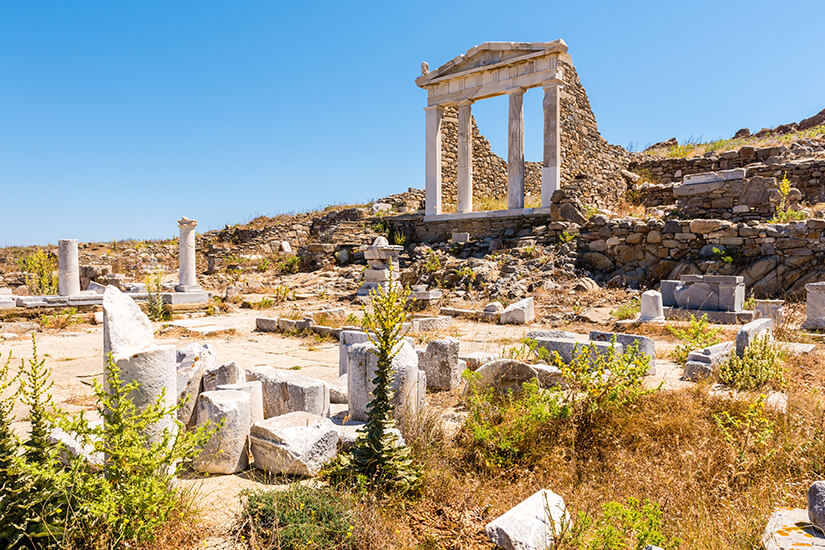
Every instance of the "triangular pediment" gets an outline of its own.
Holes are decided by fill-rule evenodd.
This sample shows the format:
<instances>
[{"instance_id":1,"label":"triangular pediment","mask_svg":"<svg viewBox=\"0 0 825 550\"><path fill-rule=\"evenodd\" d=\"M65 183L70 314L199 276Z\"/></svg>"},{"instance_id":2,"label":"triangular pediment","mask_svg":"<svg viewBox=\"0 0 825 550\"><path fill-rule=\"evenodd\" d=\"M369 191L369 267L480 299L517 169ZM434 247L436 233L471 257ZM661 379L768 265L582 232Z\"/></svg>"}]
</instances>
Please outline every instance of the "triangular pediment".
<instances>
[{"instance_id":1,"label":"triangular pediment","mask_svg":"<svg viewBox=\"0 0 825 550\"><path fill-rule=\"evenodd\" d=\"M436 80L443 80L453 76L461 75L483 70L511 62L515 62L523 58L544 54L564 54L569 49L562 39L549 42L486 42L476 46L439 67L420 76L415 82L420 86L424 86Z\"/></svg>"}]
</instances>

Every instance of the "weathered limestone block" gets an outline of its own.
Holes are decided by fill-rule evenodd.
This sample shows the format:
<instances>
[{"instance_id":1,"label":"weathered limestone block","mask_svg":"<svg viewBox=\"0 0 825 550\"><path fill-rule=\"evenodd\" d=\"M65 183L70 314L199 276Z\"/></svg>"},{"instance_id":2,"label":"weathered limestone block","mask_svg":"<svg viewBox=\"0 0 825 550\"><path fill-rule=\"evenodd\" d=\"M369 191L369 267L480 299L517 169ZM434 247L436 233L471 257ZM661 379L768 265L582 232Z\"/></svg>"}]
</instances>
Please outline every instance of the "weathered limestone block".
<instances>
[{"instance_id":1,"label":"weathered limestone block","mask_svg":"<svg viewBox=\"0 0 825 550\"><path fill-rule=\"evenodd\" d=\"M261 381L263 387L264 413L266 419L298 411L302 411L323 416L327 415L329 411L329 388L324 382L288 371L281 370L266 366L257 366L246 369L246 380L251 381Z\"/></svg>"},{"instance_id":2,"label":"weathered limestone block","mask_svg":"<svg viewBox=\"0 0 825 550\"><path fill-rule=\"evenodd\" d=\"M825 481L814 481L807 492L808 517L811 523L825 534Z\"/></svg>"},{"instance_id":3,"label":"weathered limestone block","mask_svg":"<svg viewBox=\"0 0 825 550\"><path fill-rule=\"evenodd\" d=\"M176 397L178 402L185 400L177 412L178 419L186 426L192 425L196 420L193 415L196 409L197 398L202 386L203 373L207 370L215 367L215 355L211 344L191 344L177 350L176 355L176 384L177 392Z\"/></svg>"},{"instance_id":4,"label":"weathered limestone block","mask_svg":"<svg viewBox=\"0 0 825 550\"><path fill-rule=\"evenodd\" d=\"M459 356L459 360L464 361L467 369L474 371L478 370L482 366L487 363L499 359L498 354L478 351L465 354Z\"/></svg>"},{"instance_id":5,"label":"weathered limestone block","mask_svg":"<svg viewBox=\"0 0 825 550\"><path fill-rule=\"evenodd\" d=\"M146 315L132 299L110 284L104 292L103 303L103 338L104 358L110 352L127 353L132 349L137 350L142 349L154 342L154 333L151 323Z\"/></svg>"},{"instance_id":6,"label":"weathered limestone block","mask_svg":"<svg viewBox=\"0 0 825 550\"><path fill-rule=\"evenodd\" d=\"M649 361L648 375L655 375L656 358L655 343L652 338L644 336L620 333L614 333L598 331L590 331L589 335L590 341L612 342L614 338L617 343L623 345L623 352L626 353L632 349L636 349L637 353L647 357Z\"/></svg>"},{"instance_id":7,"label":"weathered limestone block","mask_svg":"<svg viewBox=\"0 0 825 550\"><path fill-rule=\"evenodd\" d=\"M74 459L81 458L86 461L90 468L96 471L102 470L104 463L104 453L100 452L95 452L93 443L81 441L76 433L69 433L59 428L53 428L49 434L48 438L52 443L60 445L59 455L58 456L62 463L69 465ZM102 420L92 421L89 423L94 426L102 424Z\"/></svg>"},{"instance_id":8,"label":"weathered limestone block","mask_svg":"<svg viewBox=\"0 0 825 550\"><path fill-rule=\"evenodd\" d=\"M501 549L508 550L543 550L554 547L555 542L553 533L561 532L563 524L570 521L563 498L549 490L542 489L509 510L504 514L491 522L485 528L488 538Z\"/></svg>"},{"instance_id":9,"label":"weathered limestone block","mask_svg":"<svg viewBox=\"0 0 825 550\"><path fill-rule=\"evenodd\" d=\"M252 426L249 437L255 468L271 473L291 475L314 476L330 461L336 456L339 436L333 423L328 418L303 411L298 411L267 419Z\"/></svg>"},{"instance_id":10,"label":"weathered limestone block","mask_svg":"<svg viewBox=\"0 0 825 550\"><path fill-rule=\"evenodd\" d=\"M341 330L339 337L339 375L346 375L349 369L349 348L354 344L361 343L369 341L369 337L366 332L355 330Z\"/></svg>"},{"instance_id":11,"label":"weathered limestone block","mask_svg":"<svg viewBox=\"0 0 825 550\"><path fill-rule=\"evenodd\" d=\"M743 357L747 347L757 339L766 335L772 338L773 320L769 319L758 319L750 322L740 327L737 333L735 351L738 357Z\"/></svg>"},{"instance_id":12,"label":"weathered limestone block","mask_svg":"<svg viewBox=\"0 0 825 550\"><path fill-rule=\"evenodd\" d=\"M491 387L495 392L502 393L509 391L520 391L522 385L529 380L537 379L542 387L550 387L563 383L561 372L557 367L545 365L531 365L520 361L508 359L501 359L484 364L478 369L472 384L468 384L465 388L464 394L465 398L472 389L483 390Z\"/></svg>"},{"instance_id":13,"label":"weathered limestone block","mask_svg":"<svg viewBox=\"0 0 825 550\"><path fill-rule=\"evenodd\" d=\"M754 312L754 316L758 319L767 318L773 320L773 326L776 327L780 326L784 320L784 314L783 310L784 304L784 300L756 300Z\"/></svg>"},{"instance_id":14,"label":"weathered limestone block","mask_svg":"<svg viewBox=\"0 0 825 550\"><path fill-rule=\"evenodd\" d=\"M653 290L642 292L641 299L641 303L640 322L663 322L665 319L663 309L663 302L662 295L660 292Z\"/></svg>"},{"instance_id":15,"label":"weathered limestone block","mask_svg":"<svg viewBox=\"0 0 825 550\"><path fill-rule=\"evenodd\" d=\"M234 361L220 365L204 368L203 377L203 391L212 391L218 389L218 386L230 384L240 384L246 381L244 370L236 365Z\"/></svg>"},{"instance_id":16,"label":"weathered limestone block","mask_svg":"<svg viewBox=\"0 0 825 550\"><path fill-rule=\"evenodd\" d=\"M794 509L782 508L773 512L768 521L761 540L763 550L788 550L792 549L825 550L825 535L809 521L808 509Z\"/></svg>"},{"instance_id":17,"label":"weathered limestone block","mask_svg":"<svg viewBox=\"0 0 825 550\"><path fill-rule=\"evenodd\" d=\"M246 392L230 390L202 392L198 397L197 406L197 420L200 425L210 422L216 425L222 423L219 429L204 446L202 451L193 462L193 468L201 473L228 474L244 471L248 466L247 439L251 425L250 395Z\"/></svg>"},{"instance_id":18,"label":"weathered limestone block","mask_svg":"<svg viewBox=\"0 0 825 550\"><path fill-rule=\"evenodd\" d=\"M338 424L332 421L338 433L340 446L342 450L348 450L354 445L361 431L367 422L358 422L348 421L343 424ZM398 428L389 428L388 432L396 436L396 447L407 445L403 436Z\"/></svg>"},{"instance_id":19,"label":"weathered limestone block","mask_svg":"<svg viewBox=\"0 0 825 550\"><path fill-rule=\"evenodd\" d=\"M250 398L250 412L251 424L263 421L264 419L262 382L258 381L243 382L234 383L217 386L216 391L227 390L236 391L240 391L248 394Z\"/></svg>"},{"instance_id":20,"label":"weathered limestone block","mask_svg":"<svg viewBox=\"0 0 825 550\"><path fill-rule=\"evenodd\" d=\"M256 318L256 330L263 332L278 332L279 327L278 324L279 318Z\"/></svg>"},{"instance_id":21,"label":"weathered limestone block","mask_svg":"<svg viewBox=\"0 0 825 550\"><path fill-rule=\"evenodd\" d=\"M532 296L512 304L505 308L501 313L499 322L502 324L526 324L531 322L535 319L534 302Z\"/></svg>"},{"instance_id":22,"label":"weathered limestone block","mask_svg":"<svg viewBox=\"0 0 825 550\"><path fill-rule=\"evenodd\" d=\"M400 422L416 417L425 406L426 374L418 369L418 356L412 345L404 339L400 344L391 366L394 375L392 386L394 393L392 401L395 408L395 417ZM374 389L373 381L376 371L378 358L374 351L376 347L369 342L351 345L349 352L348 393L349 415L353 420L367 420L366 411Z\"/></svg>"},{"instance_id":23,"label":"weathered limestone block","mask_svg":"<svg viewBox=\"0 0 825 550\"><path fill-rule=\"evenodd\" d=\"M429 342L424 353L423 357L419 356L419 366L427 375L427 389L437 391L457 389L460 384L462 371L459 356L460 343L457 339L450 337Z\"/></svg>"},{"instance_id":24,"label":"weathered limestone block","mask_svg":"<svg viewBox=\"0 0 825 550\"><path fill-rule=\"evenodd\" d=\"M699 350L695 350L689 353L684 368L684 379L690 381L695 381L710 376L718 365L722 363L730 354L734 349L734 344L731 342L723 342Z\"/></svg>"},{"instance_id":25,"label":"weathered limestone block","mask_svg":"<svg viewBox=\"0 0 825 550\"><path fill-rule=\"evenodd\" d=\"M801 328L808 329L821 329L825 328L825 282L818 282L816 283L810 283L805 285L807 295L806 300L806 319Z\"/></svg>"},{"instance_id":26,"label":"weathered limestone block","mask_svg":"<svg viewBox=\"0 0 825 550\"><path fill-rule=\"evenodd\" d=\"M345 373L329 384L330 394L330 402L334 404L348 404L348 376Z\"/></svg>"}]
</instances>

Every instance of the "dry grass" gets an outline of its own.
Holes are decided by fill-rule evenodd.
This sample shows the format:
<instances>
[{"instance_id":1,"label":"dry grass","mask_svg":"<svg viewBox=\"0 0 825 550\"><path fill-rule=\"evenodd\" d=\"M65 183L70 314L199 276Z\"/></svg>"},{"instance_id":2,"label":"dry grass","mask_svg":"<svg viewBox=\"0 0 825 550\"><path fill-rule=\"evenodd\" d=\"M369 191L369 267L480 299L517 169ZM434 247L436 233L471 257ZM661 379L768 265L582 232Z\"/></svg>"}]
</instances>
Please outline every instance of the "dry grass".
<instances>
[{"instance_id":1,"label":"dry grass","mask_svg":"<svg viewBox=\"0 0 825 550\"><path fill-rule=\"evenodd\" d=\"M426 470L422 497L411 502L365 501L356 532L361 548L404 548L489 549L484 525L540 488L549 488L563 496L571 510L594 513L604 502L632 497L647 498L661 506L665 532L682 540L680 548L709 550L756 548L769 513L779 506L803 506L808 483L825 473L824 405L819 394L825 383L825 360L820 353L790 360L789 414L764 413L774 428L765 445L745 445L740 437L729 443L713 416L724 411L741 416L748 404L709 395L706 384L687 390L663 392L646 396L636 408L612 415L593 428L588 445L575 454L557 441L562 438L535 441L531 461L510 469L495 471L479 469L467 456L471 442L465 433L453 442L442 438L433 427L405 434Z\"/></svg>"},{"instance_id":2,"label":"dry grass","mask_svg":"<svg viewBox=\"0 0 825 550\"><path fill-rule=\"evenodd\" d=\"M659 147L655 149L646 150L645 153L657 158L685 158L702 155L710 151L722 151L736 149L745 146L763 147L787 144L794 141L805 138L815 138L825 136L825 124L807 130L778 135L769 135L761 137L750 136L741 138L722 139L704 143L690 142L681 145L665 147Z\"/></svg>"}]
</instances>

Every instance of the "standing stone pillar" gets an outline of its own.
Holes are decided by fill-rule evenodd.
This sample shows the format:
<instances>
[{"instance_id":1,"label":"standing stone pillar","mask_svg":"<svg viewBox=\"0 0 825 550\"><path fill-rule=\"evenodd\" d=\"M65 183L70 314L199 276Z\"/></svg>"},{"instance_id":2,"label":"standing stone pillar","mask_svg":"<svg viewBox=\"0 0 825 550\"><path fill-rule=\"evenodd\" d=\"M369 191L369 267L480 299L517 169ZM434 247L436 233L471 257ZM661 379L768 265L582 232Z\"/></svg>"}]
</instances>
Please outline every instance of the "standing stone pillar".
<instances>
[{"instance_id":1,"label":"standing stone pillar","mask_svg":"<svg viewBox=\"0 0 825 550\"><path fill-rule=\"evenodd\" d=\"M197 224L196 220L193 220L183 217L178 222L179 232L179 285L176 286L176 291L182 292L195 291L200 290L196 278L195 228Z\"/></svg>"},{"instance_id":2,"label":"standing stone pillar","mask_svg":"<svg viewBox=\"0 0 825 550\"><path fill-rule=\"evenodd\" d=\"M443 107L439 106L425 107L426 128L425 133L425 215L437 215L442 213L442 198L441 194L442 186L442 136L441 129L443 113Z\"/></svg>"},{"instance_id":3,"label":"standing stone pillar","mask_svg":"<svg viewBox=\"0 0 825 550\"><path fill-rule=\"evenodd\" d=\"M62 239L58 241L58 293L62 296L75 296L80 294L79 264L78 255L78 243L77 239Z\"/></svg>"},{"instance_id":4,"label":"standing stone pillar","mask_svg":"<svg viewBox=\"0 0 825 550\"><path fill-rule=\"evenodd\" d=\"M458 205L457 209L458 213L472 212L473 208L472 159L473 136L472 129L471 100L464 100L458 103L458 119L457 184Z\"/></svg>"},{"instance_id":5,"label":"standing stone pillar","mask_svg":"<svg viewBox=\"0 0 825 550\"><path fill-rule=\"evenodd\" d=\"M560 188L560 99L561 81L557 79L547 81L543 84L544 92L543 106L544 114L544 156L542 170L541 195L541 206L550 206L553 192Z\"/></svg>"},{"instance_id":6,"label":"standing stone pillar","mask_svg":"<svg viewBox=\"0 0 825 550\"><path fill-rule=\"evenodd\" d=\"M519 88L509 93L508 154L508 209L519 209L524 208L524 133L523 102L524 88Z\"/></svg>"}]
</instances>

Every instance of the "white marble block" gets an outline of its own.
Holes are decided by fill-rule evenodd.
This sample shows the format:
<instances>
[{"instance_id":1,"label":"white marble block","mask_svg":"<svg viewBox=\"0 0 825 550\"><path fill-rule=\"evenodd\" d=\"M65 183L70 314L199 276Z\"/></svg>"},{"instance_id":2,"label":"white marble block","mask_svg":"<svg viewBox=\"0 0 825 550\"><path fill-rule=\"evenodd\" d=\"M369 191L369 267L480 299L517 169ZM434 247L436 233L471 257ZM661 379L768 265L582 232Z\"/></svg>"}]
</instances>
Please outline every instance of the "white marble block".
<instances>
[{"instance_id":1,"label":"white marble block","mask_svg":"<svg viewBox=\"0 0 825 550\"><path fill-rule=\"evenodd\" d=\"M418 354L408 341L404 340L398 344L399 348L393 360L391 368L394 374L391 385L394 392L392 401L395 408L395 418L400 422L414 418L425 407L426 374L418 369ZM366 342L352 345L349 351L348 394L349 416L354 420L365 420L368 403L372 400L373 383L378 359L374 352L376 348L373 344Z\"/></svg>"},{"instance_id":2,"label":"white marble block","mask_svg":"<svg viewBox=\"0 0 825 550\"><path fill-rule=\"evenodd\" d=\"M199 426L211 421L215 425L223 424L204 446L201 452L193 462L193 468L198 472L217 474L231 474L245 470L248 466L247 440L251 425L250 396L247 392L228 390L201 392L197 402L197 417Z\"/></svg>"},{"instance_id":3,"label":"white marble block","mask_svg":"<svg viewBox=\"0 0 825 550\"><path fill-rule=\"evenodd\" d=\"M458 388L461 382L462 365L459 360L459 353L460 343L457 339L450 337L429 342L424 353L419 356L419 366L427 375L427 390L447 391Z\"/></svg>"},{"instance_id":4,"label":"white marble block","mask_svg":"<svg viewBox=\"0 0 825 550\"><path fill-rule=\"evenodd\" d=\"M312 476L318 473L322 467L336 456L339 437L338 432L330 419L305 412L294 412L267 419L252 426L249 438L255 468L271 473L293 475Z\"/></svg>"},{"instance_id":5,"label":"white marble block","mask_svg":"<svg viewBox=\"0 0 825 550\"><path fill-rule=\"evenodd\" d=\"M544 550L555 547L554 533L561 533L563 525L570 521L563 498L549 490L542 489L506 512L485 527L486 534L491 541L500 548L507 550Z\"/></svg>"},{"instance_id":6,"label":"white marble block","mask_svg":"<svg viewBox=\"0 0 825 550\"><path fill-rule=\"evenodd\" d=\"M186 426L192 425L195 421L195 409L198 396L201 390L203 374L208 369L214 368L215 362L215 354L211 344L190 344L176 351L176 399L181 405L177 412L178 419Z\"/></svg>"},{"instance_id":7,"label":"white marble block","mask_svg":"<svg viewBox=\"0 0 825 550\"><path fill-rule=\"evenodd\" d=\"M267 366L257 366L246 369L246 380L262 382L265 419L297 411L302 411L324 416L329 413L329 387L324 382L295 373Z\"/></svg>"},{"instance_id":8,"label":"white marble block","mask_svg":"<svg viewBox=\"0 0 825 550\"><path fill-rule=\"evenodd\" d=\"M507 307L501 312L500 321L501 324L526 324L531 322L535 319L534 306L534 302L532 296L512 304Z\"/></svg>"},{"instance_id":9,"label":"white marble block","mask_svg":"<svg viewBox=\"0 0 825 550\"><path fill-rule=\"evenodd\" d=\"M807 293L806 304L806 319L801 327L804 329L825 329L825 282L807 283L805 287Z\"/></svg>"},{"instance_id":10,"label":"white marble block","mask_svg":"<svg viewBox=\"0 0 825 550\"><path fill-rule=\"evenodd\" d=\"M226 390L241 391L250 395L250 414L252 423L264 421L263 398L262 382L258 381L249 381L243 382L219 385L215 390Z\"/></svg>"},{"instance_id":11,"label":"white marble block","mask_svg":"<svg viewBox=\"0 0 825 550\"><path fill-rule=\"evenodd\" d=\"M665 318L664 316L662 295L660 292L653 290L649 290L642 293L641 298L641 303L640 322L664 322Z\"/></svg>"},{"instance_id":12,"label":"white marble block","mask_svg":"<svg viewBox=\"0 0 825 550\"><path fill-rule=\"evenodd\" d=\"M246 381L245 373L243 369L239 367L233 362L229 362L221 365L213 365L205 369L203 375L203 391L212 391L218 389L218 386L230 384L238 384Z\"/></svg>"},{"instance_id":13,"label":"white marble block","mask_svg":"<svg viewBox=\"0 0 825 550\"><path fill-rule=\"evenodd\" d=\"M366 332L354 330L341 330L339 337L339 375L346 375L349 369L349 349L353 344L367 342L369 341L369 337Z\"/></svg>"}]
</instances>

